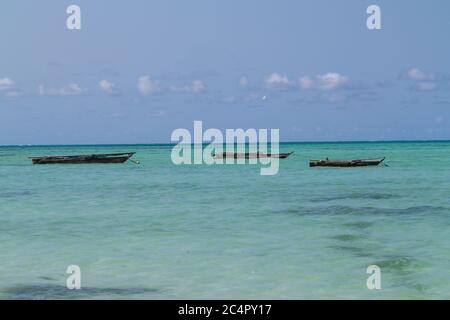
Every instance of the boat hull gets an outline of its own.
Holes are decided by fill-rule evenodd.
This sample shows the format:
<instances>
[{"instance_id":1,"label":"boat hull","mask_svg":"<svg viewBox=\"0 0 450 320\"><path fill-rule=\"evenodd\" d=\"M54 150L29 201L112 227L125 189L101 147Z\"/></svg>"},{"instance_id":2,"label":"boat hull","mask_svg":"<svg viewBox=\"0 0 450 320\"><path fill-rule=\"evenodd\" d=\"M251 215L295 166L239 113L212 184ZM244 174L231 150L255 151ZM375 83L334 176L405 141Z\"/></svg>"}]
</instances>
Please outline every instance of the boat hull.
<instances>
[{"instance_id":1,"label":"boat hull","mask_svg":"<svg viewBox=\"0 0 450 320\"><path fill-rule=\"evenodd\" d=\"M257 153L242 153L228 152L224 152L221 154L215 155L214 158L215 159L233 158L236 159L248 159L269 158L273 158L284 159L290 156L293 152L287 153L271 154L269 153L267 154L259 152Z\"/></svg>"},{"instance_id":2,"label":"boat hull","mask_svg":"<svg viewBox=\"0 0 450 320\"><path fill-rule=\"evenodd\" d=\"M123 163L127 161L135 153L128 153L124 154L108 154L90 155L68 156L61 156L35 157L31 158L33 164L106 164Z\"/></svg>"},{"instance_id":3,"label":"boat hull","mask_svg":"<svg viewBox=\"0 0 450 320\"><path fill-rule=\"evenodd\" d=\"M367 159L345 160L310 160L310 167L357 167L372 166L376 166L383 162L385 158L381 158L377 159Z\"/></svg>"}]
</instances>

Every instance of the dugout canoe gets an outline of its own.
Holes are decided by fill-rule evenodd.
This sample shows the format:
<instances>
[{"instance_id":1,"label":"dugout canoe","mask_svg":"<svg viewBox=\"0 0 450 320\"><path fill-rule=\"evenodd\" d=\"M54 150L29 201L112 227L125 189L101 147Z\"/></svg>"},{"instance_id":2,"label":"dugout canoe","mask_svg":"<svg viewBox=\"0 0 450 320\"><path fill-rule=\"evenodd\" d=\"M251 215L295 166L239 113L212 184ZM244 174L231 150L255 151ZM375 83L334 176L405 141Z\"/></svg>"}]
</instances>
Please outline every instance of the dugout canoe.
<instances>
[{"instance_id":1,"label":"dugout canoe","mask_svg":"<svg viewBox=\"0 0 450 320\"><path fill-rule=\"evenodd\" d=\"M56 156L34 157L30 157L33 164L83 164L104 163L102 164L111 163L123 163L133 156L136 152L128 152L126 153L100 154L81 155L63 156Z\"/></svg>"},{"instance_id":2,"label":"dugout canoe","mask_svg":"<svg viewBox=\"0 0 450 320\"><path fill-rule=\"evenodd\" d=\"M275 154L259 152L254 153L250 153L246 152L247 153L229 152L224 152L214 155L215 160L216 159L220 159L229 158L240 159L245 158L243 159L271 158L275 158L284 159L288 157L294 153L295 152L283 153L279 153Z\"/></svg>"},{"instance_id":3,"label":"dugout canoe","mask_svg":"<svg viewBox=\"0 0 450 320\"><path fill-rule=\"evenodd\" d=\"M351 167L372 166L376 166L383 162L386 159L383 157L384 158L366 159L343 160L332 160L328 159L322 160L310 160L310 167L316 167L320 166L325 167Z\"/></svg>"}]
</instances>

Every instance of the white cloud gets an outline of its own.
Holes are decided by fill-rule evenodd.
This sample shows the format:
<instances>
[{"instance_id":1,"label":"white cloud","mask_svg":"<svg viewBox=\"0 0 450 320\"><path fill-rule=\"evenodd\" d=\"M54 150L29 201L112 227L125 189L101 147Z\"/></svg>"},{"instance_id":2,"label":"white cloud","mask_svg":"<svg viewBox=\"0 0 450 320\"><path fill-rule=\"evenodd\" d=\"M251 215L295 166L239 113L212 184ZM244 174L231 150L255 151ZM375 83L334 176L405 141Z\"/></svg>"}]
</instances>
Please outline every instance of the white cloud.
<instances>
[{"instance_id":1,"label":"white cloud","mask_svg":"<svg viewBox=\"0 0 450 320\"><path fill-rule=\"evenodd\" d=\"M333 90L343 86L349 81L349 78L338 73L332 72L321 75L317 75L314 79L308 76L305 76L299 79L299 85L300 89L305 90L313 89L328 90Z\"/></svg>"},{"instance_id":2,"label":"white cloud","mask_svg":"<svg viewBox=\"0 0 450 320\"><path fill-rule=\"evenodd\" d=\"M425 72L417 68L412 68L406 72L406 76L407 78L416 82L416 84L413 88L419 91L431 91L436 89L437 85L435 81L435 76L433 73Z\"/></svg>"},{"instance_id":3,"label":"white cloud","mask_svg":"<svg viewBox=\"0 0 450 320\"><path fill-rule=\"evenodd\" d=\"M195 93L201 93L205 91L206 90L206 86L203 81L199 80L195 80L190 83L190 84L183 86L179 87L175 86L171 87L172 91L178 92Z\"/></svg>"},{"instance_id":4,"label":"white cloud","mask_svg":"<svg viewBox=\"0 0 450 320\"><path fill-rule=\"evenodd\" d=\"M318 84L319 89L328 90L332 90L337 88L340 87L348 82L348 77L341 75L338 73L328 73L326 74L317 76Z\"/></svg>"},{"instance_id":5,"label":"white cloud","mask_svg":"<svg viewBox=\"0 0 450 320\"><path fill-rule=\"evenodd\" d=\"M16 85L14 81L9 78L5 77L6 78L0 78L0 90L2 91L6 91L14 89Z\"/></svg>"},{"instance_id":6,"label":"white cloud","mask_svg":"<svg viewBox=\"0 0 450 320\"><path fill-rule=\"evenodd\" d=\"M16 89L16 82L11 79L6 77L4 78L0 78L0 91L3 91L6 98L14 98L18 96L20 94L19 93Z\"/></svg>"},{"instance_id":7,"label":"white cloud","mask_svg":"<svg viewBox=\"0 0 450 320\"><path fill-rule=\"evenodd\" d=\"M266 87L271 88L284 88L288 87L292 85L292 82L290 81L286 75L284 75L277 73L271 73L273 74L266 75L264 79L264 80Z\"/></svg>"},{"instance_id":8,"label":"white cloud","mask_svg":"<svg viewBox=\"0 0 450 320\"><path fill-rule=\"evenodd\" d=\"M60 89L59 93L63 96L72 95L79 95L83 93L84 91L78 84L72 83Z\"/></svg>"},{"instance_id":9,"label":"white cloud","mask_svg":"<svg viewBox=\"0 0 450 320\"><path fill-rule=\"evenodd\" d=\"M150 79L150 76L147 75L139 77L137 86L139 91L142 95L146 95L160 92L162 91L160 85L159 81Z\"/></svg>"},{"instance_id":10,"label":"white cloud","mask_svg":"<svg viewBox=\"0 0 450 320\"><path fill-rule=\"evenodd\" d=\"M412 69L408 70L406 74L408 78L409 78L412 80L419 81L432 80L434 79L434 75L431 73L427 73L422 71L417 68L410 68Z\"/></svg>"},{"instance_id":11,"label":"white cloud","mask_svg":"<svg viewBox=\"0 0 450 320\"><path fill-rule=\"evenodd\" d=\"M106 80L102 80L100 81L99 82L99 88L103 91L112 94L116 92L115 86L116 85Z\"/></svg>"},{"instance_id":12,"label":"white cloud","mask_svg":"<svg viewBox=\"0 0 450 320\"><path fill-rule=\"evenodd\" d=\"M44 85L39 85L38 90L39 95L44 96L75 96L83 94L86 90L82 88L77 84L76 83L72 83L58 89L56 88L47 88L46 89Z\"/></svg>"}]
</instances>

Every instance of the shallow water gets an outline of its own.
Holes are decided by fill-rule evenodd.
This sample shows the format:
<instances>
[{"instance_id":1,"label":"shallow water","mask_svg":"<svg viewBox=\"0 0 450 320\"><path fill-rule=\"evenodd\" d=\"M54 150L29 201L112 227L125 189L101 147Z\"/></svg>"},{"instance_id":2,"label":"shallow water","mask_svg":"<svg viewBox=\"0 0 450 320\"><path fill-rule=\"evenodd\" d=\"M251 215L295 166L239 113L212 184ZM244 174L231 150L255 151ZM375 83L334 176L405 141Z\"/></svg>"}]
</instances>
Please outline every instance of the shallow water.
<instances>
[{"instance_id":1,"label":"shallow water","mask_svg":"<svg viewBox=\"0 0 450 320\"><path fill-rule=\"evenodd\" d=\"M281 151L295 151L294 155L280 162L279 175L261 177L258 165L174 166L170 159L171 146L70 146L48 147L0 147L0 299L101 299L112 298L173 299L182 298L313 299L361 298L376 299L450 299L450 142L391 142L387 143L316 143L282 144ZM141 161L140 165L129 163L117 165L67 165L33 166L27 157L43 155L122 152L137 151L133 159ZM314 158L362 158L386 156L386 166L359 168L308 168L308 160ZM80 265L82 272L82 291L76 292L65 289L67 265ZM371 264L379 265L382 273L382 290L368 290L366 268Z\"/></svg>"}]
</instances>

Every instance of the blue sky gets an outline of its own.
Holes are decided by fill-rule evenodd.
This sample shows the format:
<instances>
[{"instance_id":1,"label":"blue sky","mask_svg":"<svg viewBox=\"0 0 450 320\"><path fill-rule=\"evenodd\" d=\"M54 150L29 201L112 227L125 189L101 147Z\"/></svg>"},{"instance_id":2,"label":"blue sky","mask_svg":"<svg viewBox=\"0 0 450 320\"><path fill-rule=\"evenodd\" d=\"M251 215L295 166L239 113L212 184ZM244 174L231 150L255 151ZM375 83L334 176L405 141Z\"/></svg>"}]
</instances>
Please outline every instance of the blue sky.
<instances>
[{"instance_id":1,"label":"blue sky","mask_svg":"<svg viewBox=\"0 0 450 320\"><path fill-rule=\"evenodd\" d=\"M192 128L194 120L203 120L204 127L229 128L279 128L282 141L297 141L431 139L450 139L450 44L448 40L450 5L449 1L372 1L276 0L110 1L102 0L42 1L8 0L0 3L0 144L170 143L170 133L177 128ZM71 4L80 5L82 14L82 30L72 31L66 28L66 8ZM372 3L381 7L382 30L368 30L366 26L366 9Z\"/></svg>"}]
</instances>

